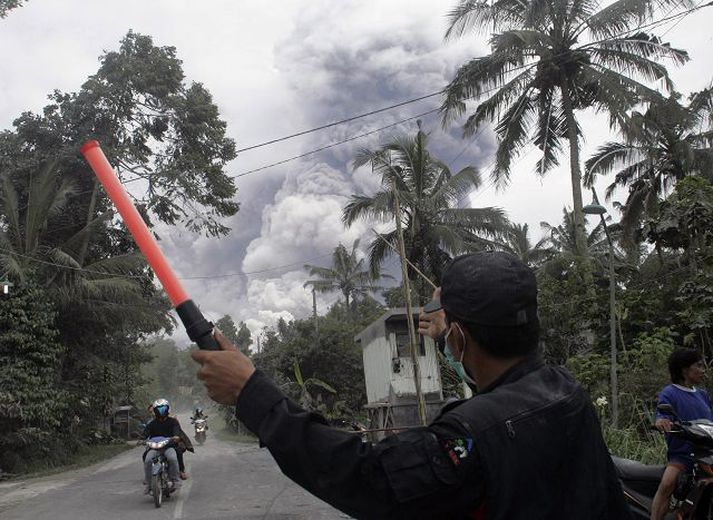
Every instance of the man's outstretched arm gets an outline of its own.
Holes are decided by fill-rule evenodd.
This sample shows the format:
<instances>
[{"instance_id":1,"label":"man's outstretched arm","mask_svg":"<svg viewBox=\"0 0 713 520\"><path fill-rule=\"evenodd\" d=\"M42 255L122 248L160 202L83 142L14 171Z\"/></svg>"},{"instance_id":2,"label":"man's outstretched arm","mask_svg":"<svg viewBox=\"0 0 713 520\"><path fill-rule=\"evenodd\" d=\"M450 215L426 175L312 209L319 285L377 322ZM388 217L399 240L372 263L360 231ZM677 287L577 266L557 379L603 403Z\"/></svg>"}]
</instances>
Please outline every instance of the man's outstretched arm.
<instances>
[{"instance_id":1,"label":"man's outstretched arm","mask_svg":"<svg viewBox=\"0 0 713 520\"><path fill-rule=\"evenodd\" d=\"M329 427L319 415L305 411L288 398L266 375L254 369L249 359L236 351L227 357L229 343L217 334L218 343L227 348L220 352L196 351L193 358L204 364L198 375L205 383L212 398L225 404L237 403L237 417L258 436L262 445L267 447L284 473L308 491L341 510L357 518L445 518L475 509L482 495L482 486L477 469L477 458L472 438L464 427L446 416L429 427L412 429L390 437L377 444L363 443L357 435Z\"/></svg>"}]
</instances>

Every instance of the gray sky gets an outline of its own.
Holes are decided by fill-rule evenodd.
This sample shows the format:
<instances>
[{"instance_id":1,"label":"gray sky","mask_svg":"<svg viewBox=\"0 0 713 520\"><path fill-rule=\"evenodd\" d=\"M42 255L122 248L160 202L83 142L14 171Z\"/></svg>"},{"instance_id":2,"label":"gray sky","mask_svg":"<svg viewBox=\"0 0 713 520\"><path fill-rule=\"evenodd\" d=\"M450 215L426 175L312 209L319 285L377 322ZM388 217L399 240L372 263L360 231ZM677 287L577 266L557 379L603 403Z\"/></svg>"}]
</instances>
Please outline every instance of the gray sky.
<instances>
[{"instance_id":1,"label":"gray sky","mask_svg":"<svg viewBox=\"0 0 713 520\"><path fill-rule=\"evenodd\" d=\"M47 103L46 95L55 89L73 92L98 68L98 58L104 50L113 50L129 29L153 36L155 44L175 46L188 80L200 81L211 91L232 136L240 148L437 91L447 83L460 63L487 52L486 37L472 35L455 42L444 43L445 15L455 2L426 0L283 0L279 2L207 0L199 3L186 0L30 0L0 23L0 129L11 129L13 120L25 110L38 111ZM415 132L414 122L238 179L240 211L229 223L234 232L222 239L199 237L180 229L161 229L163 248L180 277L186 278L186 288L212 320L229 313L236 321L245 320L254 334L280 317L302 317L311 312L311 294L302 287L307 275L301 267L305 263L328 265L330 253L340 241L347 244L362 237L362 248L371 240L366 222L345 230L340 221L341 209L351 193L371 193L378 185L378 179L365 169L353 172L349 164L357 147L374 147L398 131ZM494 145L491 131L482 132L475 141L461 139L457 126L444 133L436 116L423 117L424 128L432 131L433 152L455 169L471 163L481 167L485 187L472 196L472 206L501 206L515 222L527 222L538 239L540 222L560 223L563 205L571 206L571 190L568 173L562 167L541 179L531 173L538 154L530 148L516 164L509 189L497 193L488 180ZM433 98L355 122L244 153L229 165L228 174L235 175L404 119L436 107L441 100ZM687 94L709 85L713 76L712 7L653 31L678 47L688 50L692 60L683 67L669 69L679 91ZM585 135L583 158L611 137L605 116L585 112L580 119ZM324 312L335 297L319 296L319 311ZM611 179L602 179L598 185L601 192ZM185 337L181 329L175 336L181 342Z\"/></svg>"}]
</instances>

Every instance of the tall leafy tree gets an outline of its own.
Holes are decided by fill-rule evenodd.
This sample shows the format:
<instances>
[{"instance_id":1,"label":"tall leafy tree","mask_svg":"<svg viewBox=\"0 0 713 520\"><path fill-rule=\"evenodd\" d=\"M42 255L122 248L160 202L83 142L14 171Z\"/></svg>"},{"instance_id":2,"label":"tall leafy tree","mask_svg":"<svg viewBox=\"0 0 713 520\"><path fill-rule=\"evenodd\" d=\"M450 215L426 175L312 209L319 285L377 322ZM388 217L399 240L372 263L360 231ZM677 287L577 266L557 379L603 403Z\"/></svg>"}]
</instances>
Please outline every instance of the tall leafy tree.
<instances>
[{"instance_id":1,"label":"tall leafy tree","mask_svg":"<svg viewBox=\"0 0 713 520\"><path fill-rule=\"evenodd\" d=\"M318 316L320 332L318 339L313 336L313 318L278 323L276 329L266 331L261 351L252 357L256 366L267 373L296 399L300 399L300 388L290 382L295 381L295 361L299 364L303 381L313 377L328 384L336 393L317 388L312 389L313 398L319 396L325 407L321 410L331 417L358 417L366 400L361 346L354 342L354 336L383 313L384 309L373 299L368 296L358 301L350 312L342 302L337 302L322 316Z\"/></svg>"},{"instance_id":2,"label":"tall leafy tree","mask_svg":"<svg viewBox=\"0 0 713 520\"><path fill-rule=\"evenodd\" d=\"M214 323L215 325L221 332L232 344L237 345L238 335L238 331L236 327L235 323L231 316L226 314Z\"/></svg>"},{"instance_id":3,"label":"tall leafy tree","mask_svg":"<svg viewBox=\"0 0 713 520\"><path fill-rule=\"evenodd\" d=\"M83 226L75 224L66 213L76 191L73 181L56 176L56 169L50 166L33 175L23 193L9 175L0 175L0 271L14 281L17 289L33 284L40 284L41 299L52 303L56 316L53 323L63 350L56 360L60 375L60 383L52 390L69 392L69 413L79 418L86 431L95 426L97 409L109 414L114 399L132 399L132 392L127 392L124 375L137 370L139 365L147 359L133 348L140 336L171 328L172 324L168 316L169 304L153 284L143 258L130 247L125 232L107 227L111 220L109 212L98 216ZM74 228L74 233L58 233L66 227Z\"/></svg>"},{"instance_id":4,"label":"tall leafy tree","mask_svg":"<svg viewBox=\"0 0 713 520\"><path fill-rule=\"evenodd\" d=\"M249 346L252 344L252 339L250 331L245 323L241 321L237 326L230 315L225 315L215 323L216 327L221 331L226 338L242 352L248 356L250 352Z\"/></svg>"},{"instance_id":5,"label":"tall leafy tree","mask_svg":"<svg viewBox=\"0 0 713 520\"><path fill-rule=\"evenodd\" d=\"M50 160L57 160L61 175L74 180L83 201L81 215L78 208L77 222L86 222L109 206L108 200L98 186L94 175L78 154L79 147L88 139L97 139L123 182L132 182L132 192L146 211L168 225L181 222L194 231L202 230L211 235L225 234L229 230L220 220L238 212L238 205L233 199L236 192L234 181L224 173L225 164L236 156L234 140L226 137L226 123L220 119L218 110L209 91L200 83L186 81L175 47L155 47L151 37L129 31L117 50L104 53L98 72L88 78L77 93L54 92L41 114L25 112L14 121L15 132L0 132L0 170L27 184L31 172Z\"/></svg>"},{"instance_id":6,"label":"tall leafy tree","mask_svg":"<svg viewBox=\"0 0 713 520\"><path fill-rule=\"evenodd\" d=\"M691 95L688 105L681 104L679 94L673 93L667 98L655 98L645 111L635 111L627 117L622 129L622 140L609 142L598 148L596 152L586 163L585 183L591 185L597 176L616 172L614 181L606 191L609 199L617 188L625 188L629 190L622 217L622 223L625 234L629 239L646 217L654 218L658 212L661 201L679 180L688 175L697 174L713 178L713 88L709 88Z\"/></svg>"},{"instance_id":7,"label":"tall leafy tree","mask_svg":"<svg viewBox=\"0 0 713 520\"><path fill-rule=\"evenodd\" d=\"M341 242L335 249L332 256L332 267L323 267L306 264L304 267L313 278L304 283L304 287L312 287L316 292L324 293L338 291L343 295L347 309L351 308L353 302L378 288L375 284L376 277L364 264L364 259L358 258L359 239L353 242L350 252Z\"/></svg>"},{"instance_id":8,"label":"tall leafy tree","mask_svg":"<svg viewBox=\"0 0 713 520\"><path fill-rule=\"evenodd\" d=\"M436 281L440 280L442 270L452 255L493 245L492 238L505 229L506 218L499 208L462 208L458 206L460 200L481 185L480 176L475 166L468 166L453 174L447 166L428 151L428 134L422 130L420 125L414 137L404 136L396 137L375 150L362 149L354 159L354 168L369 165L381 178L381 188L374 195L353 195L343 210L343 221L348 227L359 219L366 218L393 225L396 217L395 199L397 195L402 213L406 257L421 270ZM371 270L377 270L385 259L398 249L397 232L395 228L373 239L369 247ZM416 273L409 268L409 277L413 278Z\"/></svg>"},{"instance_id":9,"label":"tall leafy tree","mask_svg":"<svg viewBox=\"0 0 713 520\"><path fill-rule=\"evenodd\" d=\"M245 322L241 321L238 326L236 341L235 345L236 345L238 349L246 355L250 356L250 347L253 343L252 335L250 331Z\"/></svg>"},{"instance_id":10,"label":"tall leafy tree","mask_svg":"<svg viewBox=\"0 0 713 520\"><path fill-rule=\"evenodd\" d=\"M655 6L674 2L653 2L649 0L618 0L604 7L597 1L581 0L544 2L532 0L496 0L492 2L461 0L450 13L446 38L462 36L470 30L490 32L491 53L471 60L460 68L446 90L442 108L445 124L468 110L467 100L484 98L466 120L463 133L471 135L486 122L495 120L498 145L492 179L502 185L509 181L512 161L527 143L533 142L543 153L535 168L537 175L543 175L560 163L558 157L565 143L569 146L569 159L574 207L575 235L578 256L586 256L586 235L583 212L579 148L581 132L575 112L590 107L609 114L611 123L619 123L625 119L627 109L642 99L653 99L657 93L635 78L660 82L667 90L673 88L662 59L682 63L688 59L687 54L638 29L653 14Z\"/></svg>"}]
</instances>

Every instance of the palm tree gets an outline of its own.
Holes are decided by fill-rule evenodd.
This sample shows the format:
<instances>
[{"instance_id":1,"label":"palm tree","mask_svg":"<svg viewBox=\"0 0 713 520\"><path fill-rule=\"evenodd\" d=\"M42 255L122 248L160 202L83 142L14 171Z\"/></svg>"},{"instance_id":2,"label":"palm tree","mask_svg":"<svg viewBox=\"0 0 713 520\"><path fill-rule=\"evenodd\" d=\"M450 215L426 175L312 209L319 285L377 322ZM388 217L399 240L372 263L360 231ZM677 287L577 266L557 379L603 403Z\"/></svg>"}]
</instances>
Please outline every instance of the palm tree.
<instances>
[{"instance_id":1,"label":"palm tree","mask_svg":"<svg viewBox=\"0 0 713 520\"><path fill-rule=\"evenodd\" d=\"M639 76L649 81L661 80L665 88L672 89L666 68L656 60L669 59L676 63L683 63L689 58L686 54L637 29L645 21L651 18L655 6L674 2L667 0L655 3L650 0L618 0L602 9L598 1L580 0L543 2L534 0L496 0L492 1L461 0L449 14L450 24L445 38L461 36L470 29L491 31L491 54L473 59L460 68L446 90L442 110L445 124L467 111L467 100L488 96L468 118L464 126L464 135L472 135L485 121L498 121L495 130L499 140L492 177L501 185L508 183L512 160L530 140L543 152L536 166L536 174L543 175L559 163L558 156L564 142L568 140L577 250L579 256L586 256L586 236L583 212L579 150L580 129L574 111L591 107L608 113L612 124L621 123L628 108L643 99L652 99L657 93L632 77Z\"/></svg>"},{"instance_id":2,"label":"palm tree","mask_svg":"<svg viewBox=\"0 0 713 520\"><path fill-rule=\"evenodd\" d=\"M585 184L592 185L596 176L616 171L615 181L606 190L607 199L611 197L616 188L628 186L629 190L622 217L622 224L625 235L631 245L633 232L639 225L644 217L654 217L658 211L659 203L677 181L690 173L713 177L713 87L691 95L688 107L679 103L680 95L675 93L666 98L658 98L643 112L634 111L627 119L622 129L623 141L604 143L586 163Z\"/></svg>"},{"instance_id":3,"label":"palm tree","mask_svg":"<svg viewBox=\"0 0 713 520\"><path fill-rule=\"evenodd\" d=\"M440 279L442 270L450 256L472 249L495 247L492 239L505 229L506 221L502 210L493 207L479 208L457 208L459 200L480 186L480 177L475 167L469 166L453 174L446 165L431 155L428 150L428 136L420 126L414 138L400 135L376 150L361 149L354 159L354 169L369 164L374 172L381 175L381 189L373 195L353 195L343 211L343 221L348 227L361 218L370 218L387 224L395 221L395 200L398 196L402 215L406 255L408 260L436 282ZM399 248L396 228L373 239L369 248L371 270L376 273L385 258ZM416 273L409 269L409 279Z\"/></svg>"},{"instance_id":4,"label":"palm tree","mask_svg":"<svg viewBox=\"0 0 713 520\"><path fill-rule=\"evenodd\" d=\"M551 225L547 222L541 222L540 224L551 246L551 251L568 259L574 259L577 255L576 233L574 212L563 208L563 216L562 223L556 226ZM589 232L586 238L587 247L593 256L600 256L608 253L609 250L604 228L602 223L600 222Z\"/></svg>"},{"instance_id":5,"label":"palm tree","mask_svg":"<svg viewBox=\"0 0 713 520\"><path fill-rule=\"evenodd\" d=\"M526 264L533 268L537 268L549 258L553 253L553 249L549 246L550 239L547 235L534 244L530 241L528 224L521 224L511 223L504 234L501 246L503 250L508 252L516 256Z\"/></svg>"},{"instance_id":6,"label":"palm tree","mask_svg":"<svg viewBox=\"0 0 713 520\"><path fill-rule=\"evenodd\" d=\"M47 288L49 297L57 304L60 313L76 317L79 312L111 328L130 319L135 323L146 323L149 315L164 314L163 320L168 327L166 302L153 301L156 306L149 314L146 298L153 292L147 289L152 283L143 273L146 265L141 254L135 253L96 257L86 262L86 245L89 239L106 230L106 223L112 214L108 212L91 219L85 226L67 238L58 239L57 231L67 226L58 223L76 189L73 183L65 178L57 178L52 164L30 179L25 200L21 200L20 192L7 174L1 176L0 207L0 273L6 273L10 278L20 281L32 276Z\"/></svg>"},{"instance_id":7,"label":"palm tree","mask_svg":"<svg viewBox=\"0 0 713 520\"><path fill-rule=\"evenodd\" d=\"M344 297L347 310L351 309L351 304L359 297L379 288L373 282L380 277L371 273L364 265L364 259L358 259L357 254L360 239L356 239L352 245L351 251L348 251L344 245L340 243L335 249L332 256L332 267L328 268L307 264L303 267L309 271L309 275L319 278L306 281L304 287L311 286L315 291L323 293L336 291L340 291Z\"/></svg>"}]
</instances>

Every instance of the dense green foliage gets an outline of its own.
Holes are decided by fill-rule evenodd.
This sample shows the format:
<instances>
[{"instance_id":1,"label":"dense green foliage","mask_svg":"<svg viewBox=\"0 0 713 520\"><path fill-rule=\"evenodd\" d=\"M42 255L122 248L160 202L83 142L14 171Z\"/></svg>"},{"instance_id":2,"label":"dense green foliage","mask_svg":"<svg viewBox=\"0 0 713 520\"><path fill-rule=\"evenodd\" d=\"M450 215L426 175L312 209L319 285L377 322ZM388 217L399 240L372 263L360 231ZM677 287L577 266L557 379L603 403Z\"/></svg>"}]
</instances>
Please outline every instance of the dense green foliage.
<instances>
[{"instance_id":1,"label":"dense green foliage","mask_svg":"<svg viewBox=\"0 0 713 520\"><path fill-rule=\"evenodd\" d=\"M261 351L252 357L256 365L276 380L291 397L305 402L304 390L310 393L309 401L314 409L331 418L358 416L365 401L365 389L361 347L355 343L354 336L375 319L385 310L371 298L367 297L357 301L353 312L349 312L343 303L337 303L323 316L317 317L318 325L313 319L295 320L288 323L280 321L275 330L268 330L263 341ZM316 384L311 387L299 384L295 368L295 361L298 365L303 382L310 380L325 383L336 392L331 392L322 385Z\"/></svg>"},{"instance_id":2,"label":"dense green foliage","mask_svg":"<svg viewBox=\"0 0 713 520\"><path fill-rule=\"evenodd\" d=\"M59 341L59 335L54 323L56 315L52 303L46 300L41 290L30 284L24 284L10 295L0 298L0 388L0 466L9 470L21 469L22 462L32 453L47 453L57 445L58 441L52 438L50 432L58 430L63 424L70 429L74 426L71 417L67 417L67 395L57 388L60 381L59 363L64 349Z\"/></svg>"}]
</instances>

